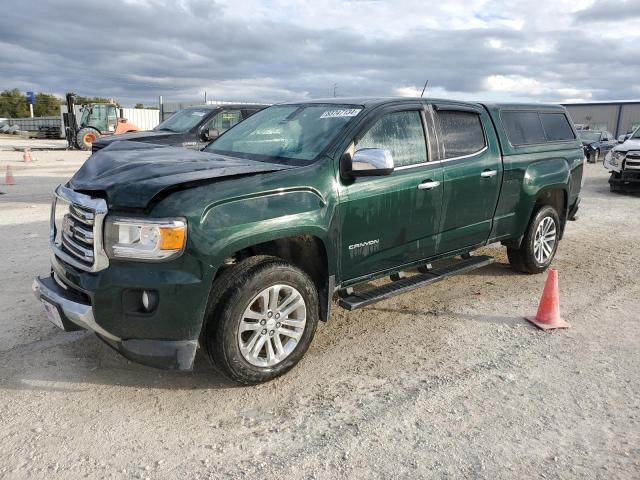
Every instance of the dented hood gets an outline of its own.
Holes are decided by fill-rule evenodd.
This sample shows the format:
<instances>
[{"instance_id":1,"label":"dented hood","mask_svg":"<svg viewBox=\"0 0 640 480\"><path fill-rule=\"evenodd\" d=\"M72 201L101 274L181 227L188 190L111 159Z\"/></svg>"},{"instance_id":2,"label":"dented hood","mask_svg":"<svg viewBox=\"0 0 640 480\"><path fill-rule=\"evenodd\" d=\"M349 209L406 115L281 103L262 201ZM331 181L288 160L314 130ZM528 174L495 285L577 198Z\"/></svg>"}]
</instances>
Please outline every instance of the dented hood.
<instances>
[{"instance_id":1,"label":"dented hood","mask_svg":"<svg viewBox=\"0 0 640 480\"><path fill-rule=\"evenodd\" d=\"M616 151L625 153L632 150L640 150L640 140L638 139L629 139L624 142L624 143L618 145L613 149Z\"/></svg>"},{"instance_id":2,"label":"dented hood","mask_svg":"<svg viewBox=\"0 0 640 480\"><path fill-rule=\"evenodd\" d=\"M105 192L109 207L132 208L138 209L146 207L156 195L167 189L182 185L230 177L282 170L292 168L291 166L268 163L223 156L211 153L191 150L185 148L160 146L141 142L124 141L113 144L93 154L69 181L69 185L73 190Z\"/></svg>"}]
</instances>

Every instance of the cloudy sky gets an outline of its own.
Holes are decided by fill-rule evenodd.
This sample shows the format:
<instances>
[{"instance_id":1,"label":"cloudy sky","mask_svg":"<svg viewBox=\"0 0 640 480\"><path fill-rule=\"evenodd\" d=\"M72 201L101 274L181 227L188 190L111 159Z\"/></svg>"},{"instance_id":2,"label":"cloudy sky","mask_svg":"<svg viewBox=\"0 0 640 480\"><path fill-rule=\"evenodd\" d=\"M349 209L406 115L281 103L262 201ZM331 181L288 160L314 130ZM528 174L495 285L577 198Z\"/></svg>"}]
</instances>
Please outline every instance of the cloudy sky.
<instances>
[{"instance_id":1,"label":"cloudy sky","mask_svg":"<svg viewBox=\"0 0 640 480\"><path fill-rule=\"evenodd\" d=\"M261 101L278 101L333 96L335 84L338 96L373 95L419 95L425 80L429 79L428 96L465 99L542 101L640 99L640 0L469 0L462 2L431 2L424 0L168 0L111 0L98 2L83 0L17 0L4 4L0 18L0 89L15 88L64 94L67 90L86 95L112 96L126 105L141 101L153 105L162 94L166 101L202 100L205 91L210 99Z\"/></svg>"}]
</instances>

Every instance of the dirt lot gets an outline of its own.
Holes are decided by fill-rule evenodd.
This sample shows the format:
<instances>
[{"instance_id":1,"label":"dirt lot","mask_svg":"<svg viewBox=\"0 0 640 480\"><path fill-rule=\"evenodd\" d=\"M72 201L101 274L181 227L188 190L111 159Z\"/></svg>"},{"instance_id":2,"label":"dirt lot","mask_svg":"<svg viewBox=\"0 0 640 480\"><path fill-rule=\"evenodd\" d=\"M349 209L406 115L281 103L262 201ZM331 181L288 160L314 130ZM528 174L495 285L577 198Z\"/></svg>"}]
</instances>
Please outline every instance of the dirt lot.
<instances>
[{"instance_id":1,"label":"dirt lot","mask_svg":"<svg viewBox=\"0 0 640 480\"><path fill-rule=\"evenodd\" d=\"M578 222L571 222L554 263L560 274L562 313L574 328L549 334L531 327L521 317L534 313L545 277L515 274L508 266L503 249L486 249L498 258L490 267L351 313L335 309L329 323L321 326L304 361L286 376L263 386L239 389L224 382L200 355L194 373L165 372L128 363L88 333L65 334L49 324L30 290L32 277L48 271L47 231L51 190L75 171L87 155L80 152L34 152L37 162L23 164L20 153L0 150L0 169L11 164L18 185L0 187L0 314L0 478L314 478L334 480L338 478L640 478L640 255L640 197L610 194L602 166L590 164Z\"/></svg>"}]
</instances>

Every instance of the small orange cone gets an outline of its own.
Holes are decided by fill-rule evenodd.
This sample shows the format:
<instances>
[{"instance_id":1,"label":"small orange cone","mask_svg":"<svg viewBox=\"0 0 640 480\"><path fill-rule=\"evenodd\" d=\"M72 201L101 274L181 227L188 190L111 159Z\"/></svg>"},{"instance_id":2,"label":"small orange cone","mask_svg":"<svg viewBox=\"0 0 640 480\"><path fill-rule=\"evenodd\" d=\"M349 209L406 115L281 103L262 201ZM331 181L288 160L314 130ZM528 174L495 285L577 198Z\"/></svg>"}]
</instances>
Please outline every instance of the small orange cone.
<instances>
[{"instance_id":1,"label":"small orange cone","mask_svg":"<svg viewBox=\"0 0 640 480\"><path fill-rule=\"evenodd\" d=\"M549 269L548 275L536 315L535 317L524 317L530 322L545 331L554 329L565 328L570 328L570 324L560 317L559 300L558 271L554 269Z\"/></svg>"},{"instance_id":2,"label":"small orange cone","mask_svg":"<svg viewBox=\"0 0 640 480\"><path fill-rule=\"evenodd\" d=\"M25 148L24 150L23 157L23 161L26 163L32 162L32 157L30 153L29 149Z\"/></svg>"},{"instance_id":3,"label":"small orange cone","mask_svg":"<svg viewBox=\"0 0 640 480\"><path fill-rule=\"evenodd\" d=\"M11 171L10 165L7 165L5 180L5 184L8 185L15 185L15 180Z\"/></svg>"}]
</instances>

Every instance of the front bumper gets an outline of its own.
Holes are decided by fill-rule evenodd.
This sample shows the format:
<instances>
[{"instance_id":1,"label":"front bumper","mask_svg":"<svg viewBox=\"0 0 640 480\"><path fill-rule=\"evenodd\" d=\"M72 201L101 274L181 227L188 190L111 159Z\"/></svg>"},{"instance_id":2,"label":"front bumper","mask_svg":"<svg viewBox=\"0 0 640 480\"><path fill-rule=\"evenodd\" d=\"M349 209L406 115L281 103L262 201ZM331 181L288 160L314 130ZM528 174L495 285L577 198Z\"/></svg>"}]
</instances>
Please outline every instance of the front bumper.
<instances>
[{"instance_id":1,"label":"front bumper","mask_svg":"<svg viewBox=\"0 0 640 480\"><path fill-rule=\"evenodd\" d=\"M198 344L197 340L122 339L102 327L96 322L93 312L93 307L72 290L63 288L52 275L47 277L39 277L34 280L32 288L37 299L44 300L56 307L61 317L63 330L70 331L84 329L94 332L100 338L125 357L131 360L142 364L159 368L184 370L188 370L192 368Z\"/></svg>"},{"instance_id":2,"label":"front bumper","mask_svg":"<svg viewBox=\"0 0 640 480\"><path fill-rule=\"evenodd\" d=\"M609 180L609 184L613 186L622 190L633 191L640 191L640 169L632 172L628 171L615 172L611 172Z\"/></svg>"}]
</instances>

